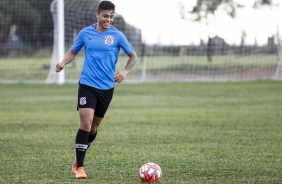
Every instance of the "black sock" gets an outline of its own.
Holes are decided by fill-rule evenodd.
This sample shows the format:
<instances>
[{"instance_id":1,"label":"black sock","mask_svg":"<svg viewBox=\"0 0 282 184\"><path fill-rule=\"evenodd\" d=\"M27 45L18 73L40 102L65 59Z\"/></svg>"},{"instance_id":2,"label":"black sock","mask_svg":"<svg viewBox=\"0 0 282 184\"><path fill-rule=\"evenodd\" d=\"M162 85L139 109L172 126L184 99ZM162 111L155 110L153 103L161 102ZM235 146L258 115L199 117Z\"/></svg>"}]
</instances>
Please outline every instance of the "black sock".
<instances>
[{"instance_id":1,"label":"black sock","mask_svg":"<svg viewBox=\"0 0 282 184\"><path fill-rule=\"evenodd\" d=\"M89 148L91 144L95 139L97 135L97 131L93 134L90 133L88 137L88 147L87 150Z\"/></svg>"},{"instance_id":2,"label":"black sock","mask_svg":"<svg viewBox=\"0 0 282 184\"><path fill-rule=\"evenodd\" d=\"M89 133L90 132L86 131L79 129L76 136L76 142L75 140L76 146L76 150L77 164L77 168L85 166L83 165L86 152L88 145L88 139Z\"/></svg>"}]
</instances>

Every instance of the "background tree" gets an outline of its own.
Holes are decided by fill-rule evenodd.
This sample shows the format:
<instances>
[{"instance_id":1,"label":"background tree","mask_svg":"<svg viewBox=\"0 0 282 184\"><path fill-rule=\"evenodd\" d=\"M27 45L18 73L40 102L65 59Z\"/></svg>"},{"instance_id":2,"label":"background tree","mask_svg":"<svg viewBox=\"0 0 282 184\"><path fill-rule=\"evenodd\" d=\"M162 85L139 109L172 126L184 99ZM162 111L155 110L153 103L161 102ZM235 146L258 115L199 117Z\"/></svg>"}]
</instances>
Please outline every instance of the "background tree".
<instances>
[{"instance_id":1,"label":"background tree","mask_svg":"<svg viewBox=\"0 0 282 184\"><path fill-rule=\"evenodd\" d=\"M50 11L50 5L52 0L37 1L35 0L1 0L0 3L0 42L3 47L8 38L11 26L16 24L17 28L16 33L22 41L26 44L35 44L35 46L39 44L48 45L52 44L52 38L53 24L52 17Z\"/></svg>"},{"instance_id":2,"label":"background tree","mask_svg":"<svg viewBox=\"0 0 282 184\"><path fill-rule=\"evenodd\" d=\"M193 20L197 21L201 20L203 18L207 18L209 14L214 14L220 5L226 5L226 7L225 9L228 15L229 14L233 19L236 15L236 9L244 7L244 5L237 3L236 3L232 0L197 0L196 4L192 9L192 11L188 11L180 0L180 4L179 2L180 11L182 18L185 18L187 13L195 15L194 16ZM256 1L255 1L253 6L254 8L258 8L261 5L273 5L273 4L272 0L258 0Z\"/></svg>"},{"instance_id":3,"label":"background tree","mask_svg":"<svg viewBox=\"0 0 282 184\"><path fill-rule=\"evenodd\" d=\"M220 8L218 7L222 5L221 10L223 7L227 14L234 18L236 17L236 11L238 8L242 8L245 6L242 4L237 3L233 0L197 0L195 6L190 10L187 9L184 4L183 1L179 0L180 13L183 19L188 19L196 21L200 21L208 25L212 24L213 21L210 18L215 16L215 12ZM207 53L208 61L212 61L212 56L215 51L218 50L219 45L217 41L219 37L216 34L216 36L211 38L211 37L208 38L207 47ZM259 8L263 5L273 5L273 4L272 0L255 0L253 6L255 8ZM240 54L243 54L245 43L244 41L246 34L244 30L242 30L242 35L240 49Z\"/></svg>"}]
</instances>

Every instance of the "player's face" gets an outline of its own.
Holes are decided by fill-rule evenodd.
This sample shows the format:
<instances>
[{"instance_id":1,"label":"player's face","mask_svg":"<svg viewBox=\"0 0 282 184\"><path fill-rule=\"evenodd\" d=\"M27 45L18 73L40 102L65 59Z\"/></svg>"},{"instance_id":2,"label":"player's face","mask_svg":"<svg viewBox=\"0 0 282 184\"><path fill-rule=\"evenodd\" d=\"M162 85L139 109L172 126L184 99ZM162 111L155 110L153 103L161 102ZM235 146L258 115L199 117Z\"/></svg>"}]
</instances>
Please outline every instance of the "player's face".
<instances>
[{"instance_id":1,"label":"player's face","mask_svg":"<svg viewBox=\"0 0 282 184\"><path fill-rule=\"evenodd\" d=\"M113 22L115 14L115 11L113 10L104 10L99 13L96 13L96 15L98 26L98 31L101 31L102 32L109 28L110 26Z\"/></svg>"}]
</instances>

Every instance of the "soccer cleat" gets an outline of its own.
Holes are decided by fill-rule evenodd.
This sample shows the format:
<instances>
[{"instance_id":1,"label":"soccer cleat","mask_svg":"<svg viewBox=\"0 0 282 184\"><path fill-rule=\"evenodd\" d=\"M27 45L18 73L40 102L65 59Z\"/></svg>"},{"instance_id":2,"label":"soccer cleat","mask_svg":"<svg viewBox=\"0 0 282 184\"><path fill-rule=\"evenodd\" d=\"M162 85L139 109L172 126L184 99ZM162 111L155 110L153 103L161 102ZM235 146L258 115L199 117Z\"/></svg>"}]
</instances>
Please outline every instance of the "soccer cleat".
<instances>
[{"instance_id":1,"label":"soccer cleat","mask_svg":"<svg viewBox=\"0 0 282 184\"><path fill-rule=\"evenodd\" d=\"M84 167L79 167L78 169L77 167L76 174L76 179L83 179L87 178L87 175L85 174Z\"/></svg>"},{"instance_id":2,"label":"soccer cleat","mask_svg":"<svg viewBox=\"0 0 282 184\"><path fill-rule=\"evenodd\" d=\"M76 174L77 168L77 161L76 156L72 166L72 173L75 174Z\"/></svg>"}]
</instances>

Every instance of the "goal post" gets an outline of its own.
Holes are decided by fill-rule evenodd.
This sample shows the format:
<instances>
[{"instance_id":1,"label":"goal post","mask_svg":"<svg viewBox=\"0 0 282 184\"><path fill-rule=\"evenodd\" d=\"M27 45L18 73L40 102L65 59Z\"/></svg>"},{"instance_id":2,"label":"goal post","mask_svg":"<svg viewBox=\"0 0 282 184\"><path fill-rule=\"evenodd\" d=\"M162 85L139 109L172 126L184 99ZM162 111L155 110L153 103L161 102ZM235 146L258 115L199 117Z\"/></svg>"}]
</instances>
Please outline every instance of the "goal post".
<instances>
[{"instance_id":1,"label":"goal post","mask_svg":"<svg viewBox=\"0 0 282 184\"><path fill-rule=\"evenodd\" d=\"M128 17L131 14L125 14L121 7L122 3L120 2L117 7L116 15L113 24L116 28L123 32L136 51L139 59L135 66L127 77L126 82L154 82L163 81L167 82L184 81L226 81L269 80L281 80L282 63L281 62L282 54L281 38L277 44L276 37L269 37L268 42L262 45L258 44L254 38L253 43L246 44L241 40L242 44L226 42L221 35L209 35L209 27L200 26L199 30L201 35L199 42L191 43L187 41L192 37L187 29L187 34L182 37L177 32L166 32L160 27L155 27L155 31L149 32L136 21L132 22ZM66 51L71 47L75 40L79 31L85 27L97 22L95 14L101 0L85 0L81 1L73 0L53 0L50 8L52 15L54 28L53 33L53 44L51 61L47 68L46 74L44 77L45 83L55 83L59 84L70 83L77 83L83 66L84 58L84 47L78 54L74 61L70 64L66 66L64 70L59 73L55 73L55 67L63 58ZM126 54L121 50L116 68L118 70L124 67L128 59ZM198 29L195 22L190 23L192 28ZM234 35L230 33L230 36L237 40L235 32ZM134 15L137 21L139 14ZM280 53L277 62L277 51Z\"/></svg>"},{"instance_id":2,"label":"goal post","mask_svg":"<svg viewBox=\"0 0 282 184\"><path fill-rule=\"evenodd\" d=\"M64 18L64 0L55 0L51 3L50 10L52 12L54 24L54 39L52 55L51 61L49 74L46 79L46 83L51 83L64 84L65 82L65 70L60 71L62 72L56 73L55 70L56 64L62 61L65 53L65 49L64 38L65 38L64 31L64 23L65 25Z\"/></svg>"},{"instance_id":3,"label":"goal post","mask_svg":"<svg viewBox=\"0 0 282 184\"><path fill-rule=\"evenodd\" d=\"M280 33L279 26L277 26L277 65L275 75L275 79L278 80L280 75L281 75L280 73L282 69L281 70L282 66L282 39Z\"/></svg>"}]
</instances>

